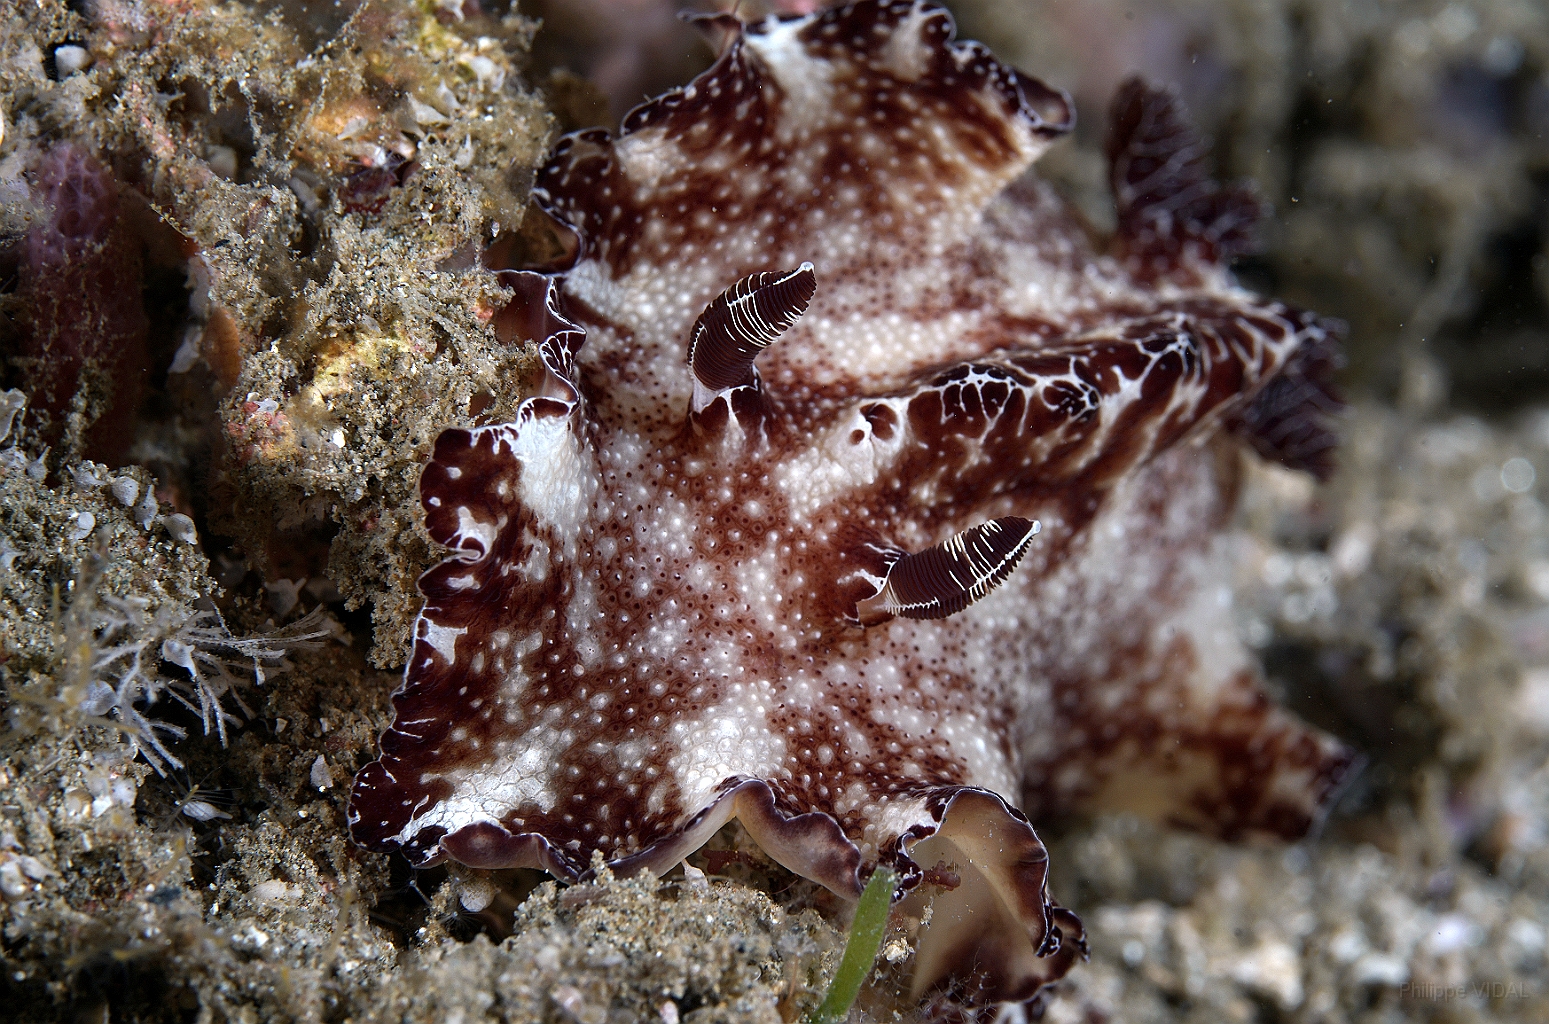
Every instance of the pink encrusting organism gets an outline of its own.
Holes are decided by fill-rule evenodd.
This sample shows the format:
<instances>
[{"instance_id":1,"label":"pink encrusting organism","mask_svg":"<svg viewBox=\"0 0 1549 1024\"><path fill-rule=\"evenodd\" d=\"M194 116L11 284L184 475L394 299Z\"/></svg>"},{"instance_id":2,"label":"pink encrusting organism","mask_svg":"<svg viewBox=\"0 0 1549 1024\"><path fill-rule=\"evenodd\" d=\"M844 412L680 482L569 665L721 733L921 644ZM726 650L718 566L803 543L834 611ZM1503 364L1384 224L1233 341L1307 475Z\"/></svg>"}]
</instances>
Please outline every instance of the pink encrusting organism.
<instances>
[{"instance_id":1,"label":"pink encrusting organism","mask_svg":"<svg viewBox=\"0 0 1549 1024\"><path fill-rule=\"evenodd\" d=\"M30 411L44 420L43 439L56 444L65 433L72 410L79 414L86 455L116 464L132 439L130 427L148 376L147 321L143 304L140 245L122 221L117 183L111 172L77 143L57 143L41 157L31 172L31 198L38 215L27 234L19 274L19 288L31 313L20 352Z\"/></svg>"},{"instance_id":2,"label":"pink encrusting organism","mask_svg":"<svg viewBox=\"0 0 1549 1024\"><path fill-rule=\"evenodd\" d=\"M950 16L930 2L870 0L805 17L713 25L726 46L705 75L631 112L617 137L593 130L563 139L538 177L540 202L579 235L580 255L562 276L521 280L545 304L525 311L547 373L511 423L442 433L420 481L428 533L453 553L419 582L426 600L381 756L356 777L350 825L358 842L426 864L448 857L476 867L538 866L576 880L599 854L619 870L671 869L734 815L773 860L852 899L878 862L898 870L900 912L924 924L914 954L913 993L970 1006L1029 997L1067 971L1085 947L1081 922L1049 897L1046 854L1028 815L1124 809L1229 838L1302 836L1353 764L1347 748L1272 705L1234 629L1221 529L1231 516L1239 461L1257 452L1320 473L1330 466L1333 341L1328 323L1237 287L1224 264L1246 244L1260 204L1243 188L1216 185L1173 94L1131 82L1116 99L1109 148L1120 232L1097 240L1027 168L1073 126L1070 98L954 39Z\"/></svg>"}]
</instances>

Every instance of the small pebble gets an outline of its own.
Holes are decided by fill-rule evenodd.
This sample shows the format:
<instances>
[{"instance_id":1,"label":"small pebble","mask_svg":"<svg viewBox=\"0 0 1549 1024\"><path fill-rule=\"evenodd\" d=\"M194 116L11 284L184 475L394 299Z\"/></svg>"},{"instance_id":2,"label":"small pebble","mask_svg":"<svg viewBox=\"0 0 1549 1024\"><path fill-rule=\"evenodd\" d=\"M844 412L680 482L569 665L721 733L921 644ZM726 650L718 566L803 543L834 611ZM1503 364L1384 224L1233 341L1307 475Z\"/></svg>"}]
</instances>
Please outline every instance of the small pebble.
<instances>
[{"instance_id":1,"label":"small pebble","mask_svg":"<svg viewBox=\"0 0 1549 1024\"><path fill-rule=\"evenodd\" d=\"M12 859L6 859L0 866L0 891L5 897L13 899L24 897L33 887L26 879L18 863Z\"/></svg>"},{"instance_id":2,"label":"small pebble","mask_svg":"<svg viewBox=\"0 0 1549 1024\"><path fill-rule=\"evenodd\" d=\"M54 52L55 65L58 79L62 80L88 67L92 62L92 56L86 48L78 45L66 44L56 48Z\"/></svg>"},{"instance_id":3,"label":"small pebble","mask_svg":"<svg viewBox=\"0 0 1549 1024\"><path fill-rule=\"evenodd\" d=\"M457 57L457 62L469 69L484 88L497 91L502 87L505 75L504 70L492 60L485 56L464 54Z\"/></svg>"},{"instance_id":4,"label":"small pebble","mask_svg":"<svg viewBox=\"0 0 1549 1024\"><path fill-rule=\"evenodd\" d=\"M313 763L310 770L310 780L321 792L331 788L333 784L332 775L324 756L320 754Z\"/></svg>"},{"instance_id":5,"label":"small pebble","mask_svg":"<svg viewBox=\"0 0 1549 1024\"><path fill-rule=\"evenodd\" d=\"M183 513L174 513L166 517L165 524L169 534L180 543L193 544L197 542L197 532L193 521Z\"/></svg>"},{"instance_id":6,"label":"small pebble","mask_svg":"<svg viewBox=\"0 0 1549 1024\"><path fill-rule=\"evenodd\" d=\"M468 168L473 162L475 154L475 148L470 136L466 137L453 159L453 165L460 170Z\"/></svg>"},{"instance_id":7,"label":"small pebble","mask_svg":"<svg viewBox=\"0 0 1549 1024\"><path fill-rule=\"evenodd\" d=\"M572 1019L585 1022L590 1016L587 1012L588 1008L584 997L578 988L568 985L562 985L554 988L550 994L555 1003Z\"/></svg>"},{"instance_id":8,"label":"small pebble","mask_svg":"<svg viewBox=\"0 0 1549 1024\"><path fill-rule=\"evenodd\" d=\"M708 891L709 885L705 872L691 864L684 862L682 867L685 884L690 889L696 891Z\"/></svg>"},{"instance_id":9,"label":"small pebble","mask_svg":"<svg viewBox=\"0 0 1549 1024\"><path fill-rule=\"evenodd\" d=\"M95 526L95 515L89 511L80 511L71 516L72 526L69 534L69 538L73 543L82 540L90 534Z\"/></svg>"},{"instance_id":10,"label":"small pebble","mask_svg":"<svg viewBox=\"0 0 1549 1024\"><path fill-rule=\"evenodd\" d=\"M287 902L293 898L295 894L291 885L280 879L269 879L257 884L251 889L250 893L258 902L271 904Z\"/></svg>"},{"instance_id":11,"label":"small pebble","mask_svg":"<svg viewBox=\"0 0 1549 1024\"><path fill-rule=\"evenodd\" d=\"M496 893L493 885L487 878L470 878L459 881L458 898L463 909L471 913L477 913L487 908L493 901Z\"/></svg>"},{"instance_id":12,"label":"small pebble","mask_svg":"<svg viewBox=\"0 0 1549 1024\"><path fill-rule=\"evenodd\" d=\"M349 119L341 130L337 133L336 138L342 141L346 141L355 137L370 127L370 119L364 116L356 116Z\"/></svg>"},{"instance_id":13,"label":"small pebble","mask_svg":"<svg viewBox=\"0 0 1549 1024\"><path fill-rule=\"evenodd\" d=\"M122 505L126 507L133 506L139 495L139 483L132 477L125 476L112 479L110 487L115 498Z\"/></svg>"},{"instance_id":14,"label":"small pebble","mask_svg":"<svg viewBox=\"0 0 1549 1024\"><path fill-rule=\"evenodd\" d=\"M410 95L407 100L412 118L420 125L441 125L449 123L449 119L442 113L431 105L422 102Z\"/></svg>"},{"instance_id":15,"label":"small pebble","mask_svg":"<svg viewBox=\"0 0 1549 1024\"><path fill-rule=\"evenodd\" d=\"M134 520L142 529L149 530L159 511L159 506L152 487L147 487L141 502L134 512Z\"/></svg>"},{"instance_id":16,"label":"small pebble","mask_svg":"<svg viewBox=\"0 0 1549 1024\"><path fill-rule=\"evenodd\" d=\"M301 205L304 212L310 216L318 214L322 209L322 201L316 189L304 179L297 175L293 175L288 179L287 184L292 193L296 196Z\"/></svg>"},{"instance_id":17,"label":"small pebble","mask_svg":"<svg viewBox=\"0 0 1549 1024\"><path fill-rule=\"evenodd\" d=\"M33 856L23 855L18 858L23 873L29 878L35 881L43 881L56 875L55 871L48 867L44 862Z\"/></svg>"},{"instance_id":18,"label":"small pebble","mask_svg":"<svg viewBox=\"0 0 1549 1024\"><path fill-rule=\"evenodd\" d=\"M99 488L105 483L104 479L97 474L95 463L85 462L73 467L70 471L73 481L78 488L85 490L93 490Z\"/></svg>"}]
</instances>

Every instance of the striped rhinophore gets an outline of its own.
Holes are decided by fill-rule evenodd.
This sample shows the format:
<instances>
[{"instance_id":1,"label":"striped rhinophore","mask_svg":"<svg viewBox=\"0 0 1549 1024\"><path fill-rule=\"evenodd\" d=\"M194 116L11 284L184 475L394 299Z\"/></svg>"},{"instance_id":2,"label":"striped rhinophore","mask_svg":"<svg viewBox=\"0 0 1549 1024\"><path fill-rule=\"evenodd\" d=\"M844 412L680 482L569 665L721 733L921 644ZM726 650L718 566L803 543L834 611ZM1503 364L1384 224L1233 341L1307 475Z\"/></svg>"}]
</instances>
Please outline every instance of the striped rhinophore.
<instances>
[{"instance_id":1,"label":"striped rhinophore","mask_svg":"<svg viewBox=\"0 0 1549 1024\"><path fill-rule=\"evenodd\" d=\"M958 613L987 595L1009 577L1041 529L1040 523L1012 515L982 523L918 553L903 555L891 567L879 595L870 602L863 602L862 616L873 607L891 615L914 619L939 619Z\"/></svg>"},{"instance_id":2,"label":"striped rhinophore","mask_svg":"<svg viewBox=\"0 0 1549 1024\"><path fill-rule=\"evenodd\" d=\"M758 354L785 334L806 310L816 291L816 276L812 262L803 262L797 269L784 272L760 272L742 278L712 301L694 324L687 357L695 378L695 412L702 411L716 396L735 387L756 385L754 362Z\"/></svg>"}]
</instances>

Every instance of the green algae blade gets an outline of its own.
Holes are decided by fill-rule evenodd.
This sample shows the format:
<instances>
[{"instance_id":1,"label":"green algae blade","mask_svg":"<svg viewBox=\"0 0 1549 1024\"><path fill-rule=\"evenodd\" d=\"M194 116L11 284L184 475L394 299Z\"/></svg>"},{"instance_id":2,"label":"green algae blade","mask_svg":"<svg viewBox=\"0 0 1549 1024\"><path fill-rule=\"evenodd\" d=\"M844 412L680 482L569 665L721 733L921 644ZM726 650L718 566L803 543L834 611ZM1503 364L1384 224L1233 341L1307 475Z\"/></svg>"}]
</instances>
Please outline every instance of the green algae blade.
<instances>
[{"instance_id":1,"label":"green algae blade","mask_svg":"<svg viewBox=\"0 0 1549 1024\"><path fill-rule=\"evenodd\" d=\"M846 1016L870 973L884 935L896 877L892 869L880 866L871 876L859 901L842 959L823 1002L810 1020L810 1024L836 1024Z\"/></svg>"}]
</instances>

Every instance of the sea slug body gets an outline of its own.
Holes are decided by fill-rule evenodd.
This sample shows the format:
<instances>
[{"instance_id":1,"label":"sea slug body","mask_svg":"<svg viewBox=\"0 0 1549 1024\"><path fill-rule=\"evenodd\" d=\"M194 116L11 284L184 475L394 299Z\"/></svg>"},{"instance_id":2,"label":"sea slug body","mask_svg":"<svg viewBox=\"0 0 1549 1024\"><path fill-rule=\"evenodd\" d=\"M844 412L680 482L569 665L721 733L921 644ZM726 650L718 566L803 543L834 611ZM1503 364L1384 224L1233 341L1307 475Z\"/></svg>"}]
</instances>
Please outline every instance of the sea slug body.
<instances>
[{"instance_id":1,"label":"sea slug body","mask_svg":"<svg viewBox=\"0 0 1549 1024\"><path fill-rule=\"evenodd\" d=\"M1219 531L1232 511L1235 469L1246 448L1322 475L1330 468L1334 336L1327 322L1238 288L1224 264L1245 247L1260 207L1249 191L1209 180L1202 148L1171 93L1130 82L1115 100L1109 145L1119 233L1095 240L1043 182L1022 173L1073 124L1069 98L954 38L951 18L931 2L868 0L814 15L743 25L719 17L726 45L709 72L629 114L618 137L591 131L563 138L538 178L540 202L580 238L577 261L560 276L518 275L547 373L512 422L441 434L420 482L427 530L453 553L419 582L425 598L392 727L354 785L350 823L357 842L426 864L448 857L476 867L540 866L567 880L584 876L598 851L618 870L671 868L735 815L772 859L853 899L876 863L897 869L906 910L935 901L916 953L913 990L975 1004L1027 998L1065 973L1084 948L1081 923L1047 893L1047 855L1028 819L1069 810L1126 809L1226 837L1303 835L1352 764L1351 751L1272 705L1234 631Z\"/></svg>"}]
</instances>

